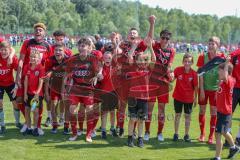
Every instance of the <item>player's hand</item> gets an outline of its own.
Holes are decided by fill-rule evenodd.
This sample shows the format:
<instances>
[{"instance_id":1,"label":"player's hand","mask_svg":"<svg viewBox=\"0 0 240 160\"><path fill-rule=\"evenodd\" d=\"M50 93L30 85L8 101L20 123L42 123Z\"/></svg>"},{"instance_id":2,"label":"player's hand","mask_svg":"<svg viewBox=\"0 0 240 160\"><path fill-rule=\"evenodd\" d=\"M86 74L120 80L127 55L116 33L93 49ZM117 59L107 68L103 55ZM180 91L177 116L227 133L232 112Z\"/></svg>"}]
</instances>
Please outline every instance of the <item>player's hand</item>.
<instances>
[{"instance_id":1,"label":"player's hand","mask_svg":"<svg viewBox=\"0 0 240 160\"><path fill-rule=\"evenodd\" d=\"M102 73L98 73L97 76L97 77L99 81L103 80L104 77Z\"/></svg>"},{"instance_id":2,"label":"player's hand","mask_svg":"<svg viewBox=\"0 0 240 160\"><path fill-rule=\"evenodd\" d=\"M150 17L149 15L149 22L150 24L154 24L156 20L156 19L155 15L151 15Z\"/></svg>"},{"instance_id":3,"label":"player's hand","mask_svg":"<svg viewBox=\"0 0 240 160\"><path fill-rule=\"evenodd\" d=\"M200 101L204 101L205 97L205 93L204 90L200 90L200 96L199 94L200 98L199 96Z\"/></svg>"},{"instance_id":4,"label":"player's hand","mask_svg":"<svg viewBox=\"0 0 240 160\"><path fill-rule=\"evenodd\" d=\"M24 94L24 102L27 102L28 98L28 95L26 94Z\"/></svg>"},{"instance_id":5,"label":"player's hand","mask_svg":"<svg viewBox=\"0 0 240 160\"><path fill-rule=\"evenodd\" d=\"M16 83L15 86L12 90L11 93L12 93L12 97L15 98L17 93L18 87Z\"/></svg>"},{"instance_id":6,"label":"player's hand","mask_svg":"<svg viewBox=\"0 0 240 160\"><path fill-rule=\"evenodd\" d=\"M91 86L96 86L98 78L97 77L96 75L95 77L93 77L90 81L90 83L93 85Z\"/></svg>"},{"instance_id":7,"label":"player's hand","mask_svg":"<svg viewBox=\"0 0 240 160\"><path fill-rule=\"evenodd\" d=\"M34 99L38 101L39 99L39 94L35 94L34 97Z\"/></svg>"}]
</instances>

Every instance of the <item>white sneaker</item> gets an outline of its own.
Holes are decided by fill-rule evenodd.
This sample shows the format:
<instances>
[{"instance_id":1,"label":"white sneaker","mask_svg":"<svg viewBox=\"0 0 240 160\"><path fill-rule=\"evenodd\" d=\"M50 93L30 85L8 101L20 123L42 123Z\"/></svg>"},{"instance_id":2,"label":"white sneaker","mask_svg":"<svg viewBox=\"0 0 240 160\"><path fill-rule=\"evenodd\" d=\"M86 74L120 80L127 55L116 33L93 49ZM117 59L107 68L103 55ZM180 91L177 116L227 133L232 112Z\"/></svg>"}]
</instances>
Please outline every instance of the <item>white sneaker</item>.
<instances>
[{"instance_id":1,"label":"white sneaker","mask_svg":"<svg viewBox=\"0 0 240 160\"><path fill-rule=\"evenodd\" d=\"M22 133L24 133L27 129L28 128L26 124L24 124L20 131Z\"/></svg>"},{"instance_id":2,"label":"white sneaker","mask_svg":"<svg viewBox=\"0 0 240 160\"><path fill-rule=\"evenodd\" d=\"M71 137L70 136L69 141L76 141L76 140L78 136L79 135L76 135Z\"/></svg>"},{"instance_id":3,"label":"white sneaker","mask_svg":"<svg viewBox=\"0 0 240 160\"><path fill-rule=\"evenodd\" d=\"M149 133L145 133L144 138L142 138L146 141L149 141L150 136Z\"/></svg>"},{"instance_id":4,"label":"white sneaker","mask_svg":"<svg viewBox=\"0 0 240 160\"><path fill-rule=\"evenodd\" d=\"M158 133L157 139L158 137L158 141L164 141L164 138L161 132L159 135Z\"/></svg>"},{"instance_id":5,"label":"white sneaker","mask_svg":"<svg viewBox=\"0 0 240 160\"><path fill-rule=\"evenodd\" d=\"M82 130L78 130L77 133L78 137L79 136L83 135L83 131Z\"/></svg>"},{"instance_id":6,"label":"white sneaker","mask_svg":"<svg viewBox=\"0 0 240 160\"><path fill-rule=\"evenodd\" d=\"M96 130L93 130L91 134L92 139L93 138L97 136L96 134Z\"/></svg>"},{"instance_id":7,"label":"white sneaker","mask_svg":"<svg viewBox=\"0 0 240 160\"><path fill-rule=\"evenodd\" d=\"M86 137L86 142L92 143L92 138L90 137Z\"/></svg>"},{"instance_id":8,"label":"white sneaker","mask_svg":"<svg viewBox=\"0 0 240 160\"><path fill-rule=\"evenodd\" d=\"M38 128L38 134L41 136L45 135L44 134L44 130L43 132L42 128Z\"/></svg>"}]
</instances>

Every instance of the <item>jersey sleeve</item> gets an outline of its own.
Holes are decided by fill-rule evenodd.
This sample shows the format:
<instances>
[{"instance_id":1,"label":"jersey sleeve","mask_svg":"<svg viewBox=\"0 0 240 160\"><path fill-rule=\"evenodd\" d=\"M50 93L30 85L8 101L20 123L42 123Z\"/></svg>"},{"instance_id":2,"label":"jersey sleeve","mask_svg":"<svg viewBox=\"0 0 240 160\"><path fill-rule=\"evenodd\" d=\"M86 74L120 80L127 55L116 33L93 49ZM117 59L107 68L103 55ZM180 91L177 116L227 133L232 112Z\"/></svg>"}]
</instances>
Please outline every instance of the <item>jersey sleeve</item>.
<instances>
[{"instance_id":1,"label":"jersey sleeve","mask_svg":"<svg viewBox=\"0 0 240 160\"><path fill-rule=\"evenodd\" d=\"M173 62L175 55L176 51L175 53L175 48L174 50L172 47L171 52L172 53L170 57L169 63L173 63Z\"/></svg>"},{"instance_id":2,"label":"jersey sleeve","mask_svg":"<svg viewBox=\"0 0 240 160\"><path fill-rule=\"evenodd\" d=\"M198 58L196 66L200 68L201 67L204 65L204 54L200 54Z\"/></svg>"},{"instance_id":3,"label":"jersey sleeve","mask_svg":"<svg viewBox=\"0 0 240 160\"><path fill-rule=\"evenodd\" d=\"M23 54L21 55L26 55L27 53L27 45L29 41L30 40L25 40L22 46L21 47L20 51L20 55Z\"/></svg>"}]
</instances>

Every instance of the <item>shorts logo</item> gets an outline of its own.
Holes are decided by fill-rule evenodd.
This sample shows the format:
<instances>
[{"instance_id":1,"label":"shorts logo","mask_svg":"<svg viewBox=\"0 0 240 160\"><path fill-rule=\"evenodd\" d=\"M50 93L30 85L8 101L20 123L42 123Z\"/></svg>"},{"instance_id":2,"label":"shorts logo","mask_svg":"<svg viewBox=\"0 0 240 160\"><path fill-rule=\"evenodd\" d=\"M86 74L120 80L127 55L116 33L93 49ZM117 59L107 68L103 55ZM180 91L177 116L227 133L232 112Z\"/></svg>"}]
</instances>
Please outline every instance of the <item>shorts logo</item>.
<instances>
[{"instance_id":1,"label":"shorts logo","mask_svg":"<svg viewBox=\"0 0 240 160\"><path fill-rule=\"evenodd\" d=\"M39 71L35 71L34 75L37 77L38 75L39 77Z\"/></svg>"}]
</instances>

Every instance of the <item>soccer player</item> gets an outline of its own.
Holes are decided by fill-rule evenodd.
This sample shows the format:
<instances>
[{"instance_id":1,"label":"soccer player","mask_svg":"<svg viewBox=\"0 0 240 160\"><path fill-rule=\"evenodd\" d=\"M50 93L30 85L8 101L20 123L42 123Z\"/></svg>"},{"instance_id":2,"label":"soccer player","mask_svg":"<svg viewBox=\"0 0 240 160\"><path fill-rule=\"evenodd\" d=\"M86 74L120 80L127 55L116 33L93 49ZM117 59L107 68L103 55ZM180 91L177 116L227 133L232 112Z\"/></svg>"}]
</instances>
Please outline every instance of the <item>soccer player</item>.
<instances>
[{"instance_id":1,"label":"soccer player","mask_svg":"<svg viewBox=\"0 0 240 160\"><path fill-rule=\"evenodd\" d=\"M50 104L51 108L52 126L52 133L57 133L58 124L57 119L57 109L58 105L62 105L63 103L63 97L61 89L63 84L63 80L65 75L64 64L69 58L64 52L65 48L64 44L58 43L54 45L54 55L48 58L45 65L46 72L49 72L50 80L47 85L50 90ZM69 126L69 122L66 122L67 124L64 125L64 132L65 134L69 133ZM66 108L66 116L68 115L67 112L68 112L68 108ZM60 118L64 119L63 118L64 115L61 115ZM49 83L50 81L50 85Z\"/></svg>"},{"instance_id":2,"label":"soccer player","mask_svg":"<svg viewBox=\"0 0 240 160\"><path fill-rule=\"evenodd\" d=\"M31 134L34 136L39 136L38 126L39 116L39 108L44 107L42 106L43 94L43 90L42 92L43 84L43 79L45 72L43 67L40 63L41 57L40 52L37 50L32 50L30 54L30 57L29 64L25 67L23 72L24 76L24 93L25 111L25 115L27 128L24 134ZM33 111L32 106L33 108L32 103L31 105L32 100L38 101L38 106L40 107L36 107ZM33 124L34 128L32 131L31 124L31 109L33 112Z\"/></svg>"},{"instance_id":3,"label":"soccer player","mask_svg":"<svg viewBox=\"0 0 240 160\"><path fill-rule=\"evenodd\" d=\"M227 57L225 63L220 65L219 68L218 73L220 82L219 84L219 88L216 94L217 117L217 121L215 133L216 141L216 149L215 158L212 159L215 160L221 160L220 155L221 157L222 145L221 136L223 135L230 145L229 154L227 158L230 159L234 157L240 150L240 148L234 144L234 141L231 134L229 132L229 126L231 121L232 113L232 95L235 82L235 79L231 76L233 68L232 64L230 62L230 57Z\"/></svg>"},{"instance_id":4,"label":"soccer player","mask_svg":"<svg viewBox=\"0 0 240 160\"><path fill-rule=\"evenodd\" d=\"M193 64L193 57L190 53L186 53L183 57L182 64L183 62L183 66L177 67L174 71L174 78L176 79L176 83L175 88L173 93L174 103L175 115L175 119L174 123L175 133L173 137L173 141L178 141L179 139L179 127L181 115L184 106L185 120L185 130L184 141L187 142L191 142L191 140L189 136L189 132L191 117L193 103L195 107L197 101L198 85L198 79L197 74L191 67Z\"/></svg>"},{"instance_id":5,"label":"soccer player","mask_svg":"<svg viewBox=\"0 0 240 160\"><path fill-rule=\"evenodd\" d=\"M13 73L14 69L16 72L18 65L18 59L15 55L12 59L12 62L9 66L8 63L8 59L11 53L11 45L7 41L3 41L1 42L0 43L0 88L0 130L0 134L5 132L4 114L3 107L3 100L4 92L6 91L11 102L12 102L15 120L15 124L17 128L21 129L22 126L20 122L20 112L17 106L16 100L15 99L14 94L16 94L16 86L14 80Z\"/></svg>"},{"instance_id":6,"label":"soccer player","mask_svg":"<svg viewBox=\"0 0 240 160\"><path fill-rule=\"evenodd\" d=\"M94 128L94 112L93 105L94 101L93 96L93 87L96 83L98 78L97 75L99 70L98 67L98 60L92 53L91 55L92 47L91 49L92 42L87 38L81 38L78 42L78 49L79 53L75 56L70 59L67 64L66 71L68 78L72 83L66 90L70 95L71 102L70 109L71 118L72 137L69 138L70 141L75 141L77 138L77 116L78 110L77 112L77 107L79 103L82 103L86 109L87 119L87 126L86 141L88 142L92 142L91 134Z\"/></svg>"},{"instance_id":7,"label":"soccer player","mask_svg":"<svg viewBox=\"0 0 240 160\"><path fill-rule=\"evenodd\" d=\"M130 147L134 147L133 137L134 131L134 126L137 121L138 129L138 147L142 148L144 146L143 141L143 130L144 122L147 118L148 111L149 87L149 79L151 70L154 66L156 61L156 57L153 50L152 45L152 39L148 37L148 42L146 39L146 42L150 51L150 53L148 53L140 52L136 54L135 58L134 58L132 54L128 55L130 59L135 59L135 60L136 64L135 68L135 72L128 72L127 76L130 80L129 92L128 105L128 110L130 119L128 125L128 146Z\"/></svg>"},{"instance_id":8,"label":"soccer player","mask_svg":"<svg viewBox=\"0 0 240 160\"><path fill-rule=\"evenodd\" d=\"M213 143L213 139L216 123L217 118L216 101L215 97L217 89L218 89L218 69L217 67L199 77L199 91L198 102L200 106L199 117L199 123L201 132L200 134L199 141L204 143L205 139L205 118L206 106L209 99L210 107L210 113L211 117L210 122L210 131L208 139L208 143L211 144ZM220 45L220 39L217 37L211 37L208 42L208 51L207 53L203 53L198 57L197 66L198 67L200 68L210 60L217 56L224 57L224 54L218 52L218 49Z\"/></svg>"},{"instance_id":9,"label":"soccer player","mask_svg":"<svg viewBox=\"0 0 240 160\"><path fill-rule=\"evenodd\" d=\"M24 77L22 76L22 72L26 66L27 65L29 64L30 58L30 53L34 50L38 50L40 53L40 62L43 67L46 60L50 55L51 53L51 49L50 45L46 42L45 43L44 39L46 32L46 26L42 23L37 23L33 25L34 31L34 38L25 40L20 50L20 54L19 63L18 69L16 77L16 82L18 86L17 98L16 99L18 106L19 109L24 111L23 98L24 94L23 91L23 87ZM38 127L39 135L43 135L44 133L42 129L41 128L41 123L43 107L40 107L39 110L39 114ZM26 123L22 128L21 131L22 133L26 131L27 127Z\"/></svg>"}]
</instances>

